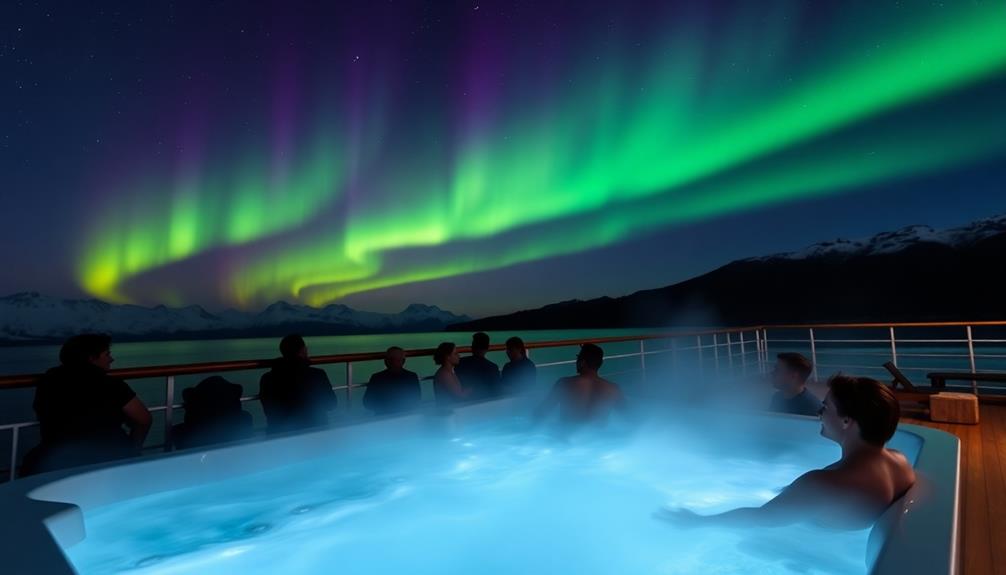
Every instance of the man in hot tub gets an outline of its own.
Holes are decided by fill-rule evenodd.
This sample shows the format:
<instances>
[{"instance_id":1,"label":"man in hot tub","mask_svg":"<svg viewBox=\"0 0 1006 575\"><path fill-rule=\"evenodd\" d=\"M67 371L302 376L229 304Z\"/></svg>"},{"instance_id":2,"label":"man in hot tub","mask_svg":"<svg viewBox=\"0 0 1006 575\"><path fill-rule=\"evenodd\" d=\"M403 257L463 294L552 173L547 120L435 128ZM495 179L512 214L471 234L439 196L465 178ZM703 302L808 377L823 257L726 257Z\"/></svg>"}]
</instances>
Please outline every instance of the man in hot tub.
<instances>
[{"instance_id":1,"label":"man in hot tub","mask_svg":"<svg viewBox=\"0 0 1006 575\"><path fill-rule=\"evenodd\" d=\"M680 526L777 526L800 522L808 522L824 526L850 529L867 527L879 518L887 508L913 485L916 479L912 465L902 453L883 447L896 430L900 414L898 401L888 388L874 379L837 374L828 381L829 391L819 413L822 435L841 445L842 454L839 460L823 469L807 472L798 478L773 499L758 508L740 508L714 515L699 515L687 509L664 509L658 512L658 517Z\"/></svg>"}]
</instances>

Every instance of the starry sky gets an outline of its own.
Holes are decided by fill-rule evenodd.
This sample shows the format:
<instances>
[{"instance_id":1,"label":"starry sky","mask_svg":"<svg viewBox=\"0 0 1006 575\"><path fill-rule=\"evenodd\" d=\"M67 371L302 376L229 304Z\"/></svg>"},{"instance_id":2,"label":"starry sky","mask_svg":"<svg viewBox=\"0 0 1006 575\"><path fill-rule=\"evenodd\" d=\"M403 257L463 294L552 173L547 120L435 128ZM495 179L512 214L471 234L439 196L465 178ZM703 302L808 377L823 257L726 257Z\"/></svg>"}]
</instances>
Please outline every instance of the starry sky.
<instances>
[{"instance_id":1,"label":"starry sky","mask_svg":"<svg viewBox=\"0 0 1006 575\"><path fill-rule=\"evenodd\" d=\"M1006 211L1006 5L1001 1L884 1L815 0L610 2L371 1L363 2L11 2L0 5L0 243L0 294L31 290L62 297L96 297L110 302L258 309L278 299L316 306L337 302L368 310L397 311L416 301L479 317L569 299L622 294L681 281L739 258L791 250L838 237L861 237L915 223L947 228Z\"/></svg>"}]
</instances>

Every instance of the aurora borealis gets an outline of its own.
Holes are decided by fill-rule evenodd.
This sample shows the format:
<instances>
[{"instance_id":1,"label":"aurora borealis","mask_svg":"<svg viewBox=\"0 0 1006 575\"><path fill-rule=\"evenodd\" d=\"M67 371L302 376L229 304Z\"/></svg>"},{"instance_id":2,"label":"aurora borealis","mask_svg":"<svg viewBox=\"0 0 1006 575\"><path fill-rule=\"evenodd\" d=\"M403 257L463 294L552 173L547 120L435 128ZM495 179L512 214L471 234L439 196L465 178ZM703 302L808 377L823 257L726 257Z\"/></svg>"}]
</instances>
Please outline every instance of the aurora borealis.
<instances>
[{"instance_id":1,"label":"aurora borealis","mask_svg":"<svg viewBox=\"0 0 1006 575\"><path fill-rule=\"evenodd\" d=\"M5 228L18 230L30 255L53 266L7 264L23 271L9 289L34 289L44 275L58 276L85 293L112 302L254 308L282 299L316 306L436 281L453 294L484 272L535 274L532 264L593 255L690 225L714 225L751 213L751 230L761 230L757 213L814 201L857 202L908 182L940 181L943 190L920 184L917 199L947 213L975 192L966 181L973 166L987 182L1003 182L1003 171L987 168L1006 159L1006 8L1001 1L934 2L793 2L666 2L626 5L408 2L294 9L283 3L253 9L227 2L154 8L123 5L82 20L79 13L48 15L80 22L69 37L88 39L117 72L92 74L75 100L55 92L9 105L50 119L81 115L46 134L11 151L10 134L31 140L20 123L7 133L4 166L25 189L46 189L35 201L23 190L5 191ZM54 76L86 68L88 57L36 8L5 18L3 66L26 78L24 54L36 49ZM88 141L86 153L43 156L47 145L64 138ZM54 201L71 207L63 225L53 225L44 212ZM516 301L547 303L560 291ZM624 292L654 286L625 281Z\"/></svg>"}]
</instances>

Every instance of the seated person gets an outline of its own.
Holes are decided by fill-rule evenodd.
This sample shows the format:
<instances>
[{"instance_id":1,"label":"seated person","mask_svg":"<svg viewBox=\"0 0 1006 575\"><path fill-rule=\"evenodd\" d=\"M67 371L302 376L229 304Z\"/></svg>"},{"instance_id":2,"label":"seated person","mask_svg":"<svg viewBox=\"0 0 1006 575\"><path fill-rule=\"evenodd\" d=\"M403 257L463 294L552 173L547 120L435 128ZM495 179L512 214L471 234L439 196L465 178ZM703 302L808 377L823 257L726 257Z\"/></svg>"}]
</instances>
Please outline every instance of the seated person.
<instances>
[{"instance_id":1,"label":"seated person","mask_svg":"<svg viewBox=\"0 0 1006 575\"><path fill-rule=\"evenodd\" d=\"M657 516L681 526L725 525L730 526L773 526L807 522L827 527L851 529L865 528L875 522L891 504L903 495L915 482L914 468L902 453L883 447L896 431L900 413L898 401L887 387L872 378L839 375L832 376L828 383L830 390L820 410L821 435L841 445L841 459L825 468L804 473L774 498L758 508L741 508L714 515L702 516L683 509L660 511Z\"/></svg>"},{"instance_id":2,"label":"seated person","mask_svg":"<svg viewBox=\"0 0 1006 575\"><path fill-rule=\"evenodd\" d=\"M554 385L550 393L534 412L534 419L540 420L546 417L553 409L558 408L560 422L565 425L577 425L587 423L605 423L610 412L616 408L624 410L626 406L625 398L617 384L600 377L598 371L603 363L603 349L590 343L582 345L577 357L576 368L578 375L561 378Z\"/></svg>"},{"instance_id":3,"label":"seated person","mask_svg":"<svg viewBox=\"0 0 1006 575\"><path fill-rule=\"evenodd\" d=\"M806 388L806 382L813 371L812 363L805 357L798 353L786 352L777 355L777 361L772 374L773 385L778 391L773 395L770 406L771 411L810 416L816 416L821 406L821 400Z\"/></svg>"},{"instance_id":4,"label":"seated person","mask_svg":"<svg viewBox=\"0 0 1006 575\"><path fill-rule=\"evenodd\" d=\"M249 438L253 432L252 416L242 409L241 398L244 388L219 376L211 376L203 380L193 387L185 389L183 393L185 418L183 423L172 426L172 442L178 450Z\"/></svg>"},{"instance_id":5,"label":"seated person","mask_svg":"<svg viewBox=\"0 0 1006 575\"><path fill-rule=\"evenodd\" d=\"M260 398L267 421L267 432L271 434L328 425L328 413L337 407L338 401L326 373L321 369L310 367L308 348L300 335L287 335L280 343L281 357L275 360L271 370L262 376L260 383Z\"/></svg>"},{"instance_id":6,"label":"seated person","mask_svg":"<svg viewBox=\"0 0 1006 575\"><path fill-rule=\"evenodd\" d=\"M490 338L485 332L479 332L472 335L471 355L461 359L455 370L458 378L466 388L470 390L472 399L480 399L498 396L500 391L500 375L499 366L485 357L490 347Z\"/></svg>"},{"instance_id":7,"label":"seated person","mask_svg":"<svg viewBox=\"0 0 1006 575\"><path fill-rule=\"evenodd\" d=\"M25 456L24 473L29 474L114 460L138 455L151 425L151 414L126 382L106 374L114 360L110 352L111 337L100 334L81 334L71 338L62 346L59 356L61 365L49 370L37 383L33 407L40 421L41 443ZM124 430L123 425L129 428L129 434Z\"/></svg>"},{"instance_id":8,"label":"seated person","mask_svg":"<svg viewBox=\"0 0 1006 575\"><path fill-rule=\"evenodd\" d=\"M434 376L434 387L436 402L438 406L446 407L467 399L472 392L463 386L453 370L460 360L455 343L443 342L438 347L434 355L434 362L440 366Z\"/></svg>"},{"instance_id":9,"label":"seated person","mask_svg":"<svg viewBox=\"0 0 1006 575\"><path fill-rule=\"evenodd\" d=\"M404 350L400 347L392 346L386 352L384 362L386 369L372 375L367 385L363 400L364 407L372 411L377 415L394 414L408 411L418 406L421 398L421 391L418 377L416 373L404 369L406 358Z\"/></svg>"},{"instance_id":10,"label":"seated person","mask_svg":"<svg viewBox=\"0 0 1006 575\"><path fill-rule=\"evenodd\" d=\"M504 392L512 393L534 388L537 380L536 366L528 357L525 345L520 337L511 337L506 342L506 352L509 362L502 367L501 386Z\"/></svg>"}]
</instances>

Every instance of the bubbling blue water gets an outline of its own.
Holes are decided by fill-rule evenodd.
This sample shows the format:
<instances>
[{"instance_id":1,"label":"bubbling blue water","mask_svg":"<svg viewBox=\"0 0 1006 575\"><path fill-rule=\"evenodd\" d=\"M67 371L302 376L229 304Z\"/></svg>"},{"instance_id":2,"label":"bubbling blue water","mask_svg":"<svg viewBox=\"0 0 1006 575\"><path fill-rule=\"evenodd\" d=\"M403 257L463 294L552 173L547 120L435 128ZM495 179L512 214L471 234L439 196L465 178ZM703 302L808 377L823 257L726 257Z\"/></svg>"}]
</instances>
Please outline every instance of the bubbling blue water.
<instances>
[{"instance_id":1,"label":"bubbling blue water","mask_svg":"<svg viewBox=\"0 0 1006 575\"><path fill-rule=\"evenodd\" d=\"M573 573L582 575L622 573L708 574L725 573L863 573L868 531L836 532L801 526L765 529L679 529L652 517L659 506L684 506L703 514L763 503L803 472L833 462L838 451L817 437L722 441L710 430L651 424L632 433L581 434L565 441L532 429L518 419L488 423L455 436L435 434L375 440L374 444L340 448L332 456L218 482L132 499L85 513L86 539L65 552L82 575L117 573L158 574L233 573L243 574L474 573L488 574ZM268 457L270 442L261 444L262 457Z\"/></svg>"}]
</instances>

